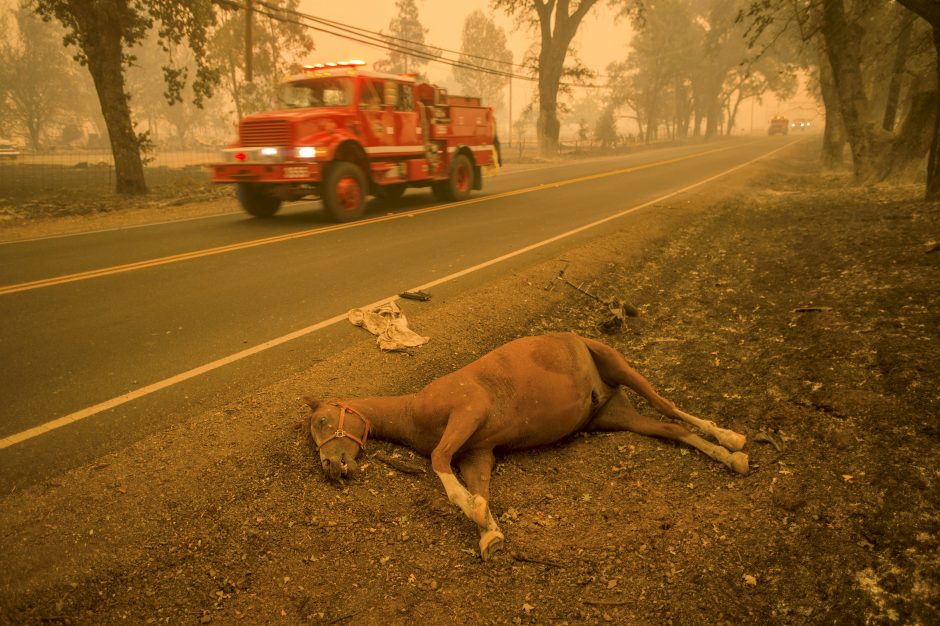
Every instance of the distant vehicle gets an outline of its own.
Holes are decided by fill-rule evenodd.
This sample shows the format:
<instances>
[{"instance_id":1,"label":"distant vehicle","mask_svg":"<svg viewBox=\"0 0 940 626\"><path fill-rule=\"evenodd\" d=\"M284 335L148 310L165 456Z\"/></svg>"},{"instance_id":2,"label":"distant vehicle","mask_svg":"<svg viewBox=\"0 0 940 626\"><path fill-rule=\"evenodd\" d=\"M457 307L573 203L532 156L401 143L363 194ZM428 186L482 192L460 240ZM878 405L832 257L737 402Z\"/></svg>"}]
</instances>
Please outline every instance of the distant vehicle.
<instances>
[{"instance_id":1,"label":"distant vehicle","mask_svg":"<svg viewBox=\"0 0 940 626\"><path fill-rule=\"evenodd\" d=\"M791 124L791 128L802 131L810 129L810 120L800 119L798 120L794 120Z\"/></svg>"},{"instance_id":2,"label":"distant vehicle","mask_svg":"<svg viewBox=\"0 0 940 626\"><path fill-rule=\"evenodd\" d=\"M777 134L787 135L790 127L788 119L785 116L779 115L773 117L770 122L770 125L768 129L768 135L771 136Z\"/></svg>"},{"instance_id":3,"label":"distant vehicle","mask_svg":"<svg viewBox=\"0 0 940 626\"><path fill-rule=\"evenodd\" d=\"M365 199L369 194L394 201L409 187L429 187L438 200L461 201L482 187L482 167L492 165L497 142L492 108L483 105L480 98L449 95L445 90L416 78L413 74L387 74L364 69L360 60L305 66L303 73L290 77L281 89L281 110L253 114L240 120L238 139L223 151L222 160L212 166L212 181L236 185L236 194L244 210L255 217L269 217L276 213L282 202L319 196L335 221L344 222L359 218L365 210Z\"/></svg>"},{"instance_id":4,"label":"distant vehicle","mask_svg":"<svg viewBox=\"0 0 940 626\"><path fill-rule=\"evenodd\" d=\"M17 159L20 154L19 150L12 144L8 143L0 143L0 159Z\"/></svg>"}]
</instances>

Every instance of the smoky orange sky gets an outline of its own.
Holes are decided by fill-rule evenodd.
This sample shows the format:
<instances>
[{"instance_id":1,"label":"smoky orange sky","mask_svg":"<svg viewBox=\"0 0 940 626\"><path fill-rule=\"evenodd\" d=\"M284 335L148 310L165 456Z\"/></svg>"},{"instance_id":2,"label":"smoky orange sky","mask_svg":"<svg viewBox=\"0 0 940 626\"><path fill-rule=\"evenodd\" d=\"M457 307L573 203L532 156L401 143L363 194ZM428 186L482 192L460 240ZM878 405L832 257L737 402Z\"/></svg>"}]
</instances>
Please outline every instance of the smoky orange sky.
<instances>
[{"instance_id":1,"label":"smoky orange sky","mask_svg":"<svg viewBox=\"0 0 940 626\"><path fill-rule=\"evenodd\" d=\"M473 11L480 9L505 31L514 62L519 62L533 40L534 34L524 29L514 30L512 20L500 11L492 11L488 0L417 0L419 18L428 31L425 38L427 44L459 52L464 18ZM628 20L617 20L615 11L603 2L595 6L580 27L573 46L584 63L599 74L604 74L608 63L626 59L632 30ZM306 13L374 31L389 31L389 22L397 16L396 0L303 0L300 10ZM802 91L792 101L778 102L771 93L765 96L763 104L754 104L753 110L750 101L743 103L738 125L742 131L766 132L767 121L771 115L781 113L818 120L815 102ZM314 31L316 47L311 61L326 61L359 58L370 64L386 56L385 50ZM535 82L513 80L512 118L516 120L524 108L532 99ZM439 63L429 63L423 70L433 83L454 85L450 66ZM596 93L603 98L603 90L582 90L575 91L575 97L580 99L585 93Z\"/></svg>"},{"instance_id":2,"label":"smoky orange sky","mask_svg":"<svg viewBox=\"0 0 940 626\"><path fill-rule=\"evenodd\" d=\"M417 0L420 20L428 30L425 43L459 52L464 19L472 12L480 9L506 32L509 47L513 54L513 61L519 63L535 35L523 28L514 31L512 20L500 11L492 11L488 0ZM632 32L626 20L614 21L615 13L602 2L584 21L575 40L574 45L582 61L599 74L603 74L608 63L626 58L628 51L628 45ZM395 0L352 0L347 2L307 0L301 3L301 10L307 13L378 32L389 32L389 22L397 16ZM386 51L330 35L314 32L317 49L313 54L319 60L360 58L369 64L386 56ZM513 120L533 98L534 81L513 80ZM440 84L453 83L451 67L440 63L430 63L422 69L432 82ZM508 105L508 90L504 97ZM603 90L589 90L599 93Z\"/></svg>"}]
</instances>

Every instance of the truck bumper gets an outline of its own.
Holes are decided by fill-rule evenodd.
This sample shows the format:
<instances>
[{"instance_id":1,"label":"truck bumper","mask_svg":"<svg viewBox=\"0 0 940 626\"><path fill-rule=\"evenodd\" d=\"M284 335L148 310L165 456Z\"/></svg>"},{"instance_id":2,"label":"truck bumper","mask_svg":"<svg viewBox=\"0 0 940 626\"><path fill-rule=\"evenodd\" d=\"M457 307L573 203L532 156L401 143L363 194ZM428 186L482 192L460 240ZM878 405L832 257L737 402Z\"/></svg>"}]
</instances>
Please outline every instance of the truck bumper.
<instances>
[{"instance_id":1,"label":"truck bumper","mask_svg":"<svg viewBox=\"0 0 940 626\"><path fill-rule=\"evenodd\" d=\"M211 166L211 181L218 183L243 183L247 182L270 183L316 183L320 182L322 174L321 164L315 162L309 163L291 163L239 164L216 164Z\"/></svg>"}]
</instances>

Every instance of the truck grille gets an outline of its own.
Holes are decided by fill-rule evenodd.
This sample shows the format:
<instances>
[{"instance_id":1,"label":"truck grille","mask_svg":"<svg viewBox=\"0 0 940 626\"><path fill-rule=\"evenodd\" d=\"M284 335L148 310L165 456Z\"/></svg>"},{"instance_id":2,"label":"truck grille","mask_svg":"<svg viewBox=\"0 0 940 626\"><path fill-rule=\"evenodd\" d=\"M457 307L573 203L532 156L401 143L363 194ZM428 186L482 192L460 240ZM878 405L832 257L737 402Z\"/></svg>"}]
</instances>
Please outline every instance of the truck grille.
<instances>
[{"instance_id":1,"label":"truck grille","mask_svg":"<svg viewBox=\"0 0 940 626\"><path fill-rule=\"evenodd\" d=\"M285 120L251 120L241 122L239 133L242 146L283 146L290 145L290 130L289 123Z\"/></svg>"}]
</instances>

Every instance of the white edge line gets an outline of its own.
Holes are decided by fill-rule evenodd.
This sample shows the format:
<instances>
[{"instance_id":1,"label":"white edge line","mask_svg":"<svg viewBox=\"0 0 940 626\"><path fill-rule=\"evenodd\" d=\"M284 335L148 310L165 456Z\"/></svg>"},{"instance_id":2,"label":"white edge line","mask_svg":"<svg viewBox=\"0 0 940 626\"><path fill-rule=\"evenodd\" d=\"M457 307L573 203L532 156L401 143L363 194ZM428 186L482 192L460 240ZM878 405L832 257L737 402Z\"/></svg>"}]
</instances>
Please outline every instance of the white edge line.
<instances>
[{"instance_id":1,"label":"white edge line","mask_svg":"<svg viewBox=\"0 0 940 626\"><path fill-rule=\"evenodd\" d=\"M319 322L157 382L26 430L0 439L0 449L4 449L73 423L148 395L283 344L347 319L346 313ZM796 143L792 142L756 158L680 189L560 234L421 285L412 290L425 290L456 279L579 233L625 216L662 201L687 192L762 160ZM392 295L360 308L372 308L397 299L398 295Z\"/></svg>"}]
</instances>

